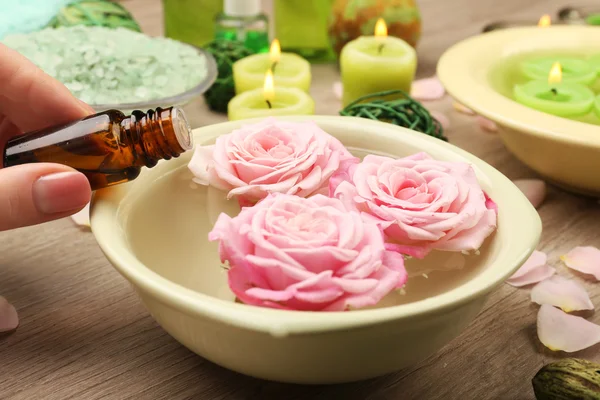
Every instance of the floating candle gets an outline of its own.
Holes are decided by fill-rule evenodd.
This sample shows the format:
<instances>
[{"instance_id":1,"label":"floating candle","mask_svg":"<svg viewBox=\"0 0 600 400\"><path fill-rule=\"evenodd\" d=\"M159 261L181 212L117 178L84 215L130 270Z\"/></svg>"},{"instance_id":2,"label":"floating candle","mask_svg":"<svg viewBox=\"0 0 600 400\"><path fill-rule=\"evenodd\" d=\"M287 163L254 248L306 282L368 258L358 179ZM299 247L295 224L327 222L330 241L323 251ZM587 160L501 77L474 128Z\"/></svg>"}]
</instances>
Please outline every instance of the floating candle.
<instances>
[{"instance_id":1,"label":"floating candle","mask_svg":"<svg viewBox=\"0 0 600 400\"><path fill-rule=\"evenodd\" d=\"M597 74L596 69L588 62L582 59L567 57L544 57L542 58L537 58L525 61L521 65L521 71L527 78L535 80L541 80L547 77L553 65L558 62L562 68L562 81L567 82L578 83L588 85L592 83L596 80Z\"/></svg>"},{"instance_id":2,"label":"floating candle","mask_svg":"<svg viewBox=\"0 0 600 400\"><path fill-rule=\"evenodd\" d=\"M303 58L295 54L289 53L281 53L279 42L276 39L272 42L269 54L258 54L246 57L238 61L233 64L233 74L235 85L235 89L237 94L253 89L262 88L264 78L267 71L271 69L274 75L274 83L277 88L286 87L294 87L308 92L311 84L311 78L310 63Z\"/></svg>"},{"instance_id":3,"label":"floating candle","mask_svg":"<svg viewBox=\"0 0 600 400\"><path fill-rule=\"evenodd\" d=\"M589 59L589 63L591 64L593 68L595 68L598 75L599 77L600 75L600 54L596 54L598 55L593 56Z\"/></svg>"},{"instance_id":4,"label":"floating candle","mask_svg":"<svg viewBox=\"0 0 600 400\"><path fill-rule=\"evenodd\" d=\"M417 62L415 50L406 42L398 38L387 36L387 28L383 19L379 19L375 29L375 36L362 36L355 40L348 43L342 50L340 58L340 64L343 86L343 105L345 106L362 96L383 91L400 89L408 93L414 78Z\"/></svg>"},{"instance_id":5,"label":"floating candle","mask_svg":"<svg viewBox=\"0 0 600 400\"><path fill-rule=\"evenodd\" d=\"M315 106L313 99L305 92L297 88L276 87L274 84L274 79L272 71L268 70L264 80L264 87L257 89L246 91L238 95L231 100L228 105L228 114L229 120L237 120L251 118L271 116L298 115L313 115Z\"/></svg>"},{"instance_id":6,"label":"floating candle","mask_svg":"<svg viewBox=\"0 0 600 400\"><path fill-rule=\"evenodd\" d=\"M594 93L587 87L581 84L572 82L562 82L562 73L560 63L555 63L551 69L547 81L532 81L522 85L515 85L513 94L516 100L520 103L535 109L559 116L567 117L584 115L588 113L592 107L594 100Z\"/></svg>"}]
</instances>

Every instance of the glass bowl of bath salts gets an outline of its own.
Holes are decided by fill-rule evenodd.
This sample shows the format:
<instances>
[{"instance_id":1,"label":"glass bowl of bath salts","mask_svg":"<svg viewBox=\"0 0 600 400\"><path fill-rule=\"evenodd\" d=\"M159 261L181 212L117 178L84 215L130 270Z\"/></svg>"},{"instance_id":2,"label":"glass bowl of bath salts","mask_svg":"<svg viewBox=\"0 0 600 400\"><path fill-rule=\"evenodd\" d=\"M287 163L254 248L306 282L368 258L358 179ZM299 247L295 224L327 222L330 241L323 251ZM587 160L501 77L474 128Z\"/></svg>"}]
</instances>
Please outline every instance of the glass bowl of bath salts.
<instances>
[{"instance_id":1,"label":"glass bowl of bath salts","mask_svg":"<svg viewBox=\"0 0 600 400\"><path fill-rule=\"evenodd\" d=\"M199 54L206 58L206 75L198 84L187 90L175 95L139 102L108 104L91 104L95 111L100 112L112 109L116 109L121 111L125 114L129 114L134 110L138 110L145 111L151 109L156 109L157 107L174 106L182 106L194 100L206 92L216 80L218 72L216 62L214 58L211 54L200 48L196 48Z\"/></svg>"},{"instance_id":2,"label":"glass bowl of bath salts","mask_svg":"<svg viewBox=\"0 0 600 400\"><path fill-rule=\"evenodd\" d=\"M114 108L128 114L134 110L145 110L174 105L182 106L204 93L216 81L217 67L213 56L202 49L167 38L150 36L122 28L111 29L102 27L74 26L6 36L2 42L27 57L47 73L63 83L76 97L90 105L99 112Z\"/></svg>"}]
</instances>

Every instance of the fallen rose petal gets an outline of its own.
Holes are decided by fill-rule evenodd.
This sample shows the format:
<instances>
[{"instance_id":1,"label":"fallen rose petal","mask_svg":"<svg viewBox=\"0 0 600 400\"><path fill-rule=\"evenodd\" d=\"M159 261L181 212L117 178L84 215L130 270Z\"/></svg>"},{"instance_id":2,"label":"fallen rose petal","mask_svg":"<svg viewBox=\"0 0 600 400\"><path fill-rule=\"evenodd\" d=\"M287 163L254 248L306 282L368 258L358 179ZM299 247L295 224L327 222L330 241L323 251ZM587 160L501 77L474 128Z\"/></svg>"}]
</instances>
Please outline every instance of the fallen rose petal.
<instances>
[{"instance_id":1,"label":"fallen rose petal","mask_svg":"<svg viewBox=\"0 0 600 400\"><path fill-rule=\"evenodd\" d=\"M505 282L515 287L520 287L540 282L552 276L556 271L555 269L547 265L546 266L547 257L545 253L535 250L526 262Z\"/></svg>"},{"instance_id":2,"label":"fallen rose petal","mask_svg":"<svg viewBox=\"0 0 600 400\"><path fill-rule=\"evenodd\" d=\"M484 130L488 132L497 132L498 129L496 123L482 116L478 115L476 119L480 127Z\"/></svg>"},{"instance_id":3,"label":"fallen rose petal","mask_svg":"<svg viewBox=\"0 0 600 400\"><path fill-rule=\"evenodd\" d=\"M535 208L539 207L545 198L546 194L546 184L544 181L537 179L523 179L519 180L514 180L513 183L524 193L527 198Z\"/></svg>"},{"instance_id":4,"label":"fallen rose petal","mask_svg":"<svg viewBox=\"0 0 600 400\"><path fill-rule=\"evenodd\" d=\"M341 82L339 81L335 82L334 82L332 87L335 97L339 100L341 100L343 96L343 86Z\"/></svg>"},{"instance_id":5,"label":"fallen rose petal","mask_svg":"<svg viewBox=\"0 0 600 400\"><path fill-rule=\"evenodd\" d=\"M0 333L5 332L13 331L18 327L19 323L19 319L16 310L13 305L8 302L5 298L0 296Z\"/></svg>"},{"instance_id":6,"label":"fallen rose petal","mask_svg":"<svg viewBox=\"0 0 600 400\"><path fill-rule=\"evenodd\" d=\"M555 351L576 352L594 345L600 342L600 326L588 321L581 317L570 315L548 304L543 304L539 310L537 320L537 331L539 340L549 349Z\"/></svg>"},{"instance_id":7,"label":"fallen rose petal","mask_svg":"<svg viewBox=\"0 0 600 400\"><path fill-rule=\"evenodd\" d=\"M75 214L71 216L72 219L76 225L84 227L90 227L90 221L89 217L90 209L90 204L88 203L82 210Z\"/></svg>"},{"instance_id":8,"label":"fallen rose petal","mask_svg":"<svg viewBox=\"0 0 600 400\"><path fill-rule=\"evenodd\" d=\"M596 280L600 280L600 250L591 246L587 246L585 247L576 247L567 253L567 254L560 257L563 262L570 268L586 274L594 276Z\"/></svg>"},{"instance_id":9,"label":"fallen rose petal","mask_svg":"<svg viewBox=\"0 0 600 400\"><path fill-rule=\"evenodd\" d=\"M448 117L444 114L438 111L434 110L430 111L431 116L437 120L441 125L443 129L449 129L450 125L450 122Z\"/></svg>"},{"instance_id":10,"label":"fallen rose petal","mask_svg":"<svg viewBox=\"0 0 600 400\"><path fill-rule=\"evenodd\" d=\"M445 90L438 78L436 76L417 80L412 83L410 95L415 99L421 101L427 101L436 100L442 98L445 94Z\"/></svg>"},{"instance_id":11,"label":"fallen rose petal","mask_svg":"<svg viewBox=\"0 0 600 400\"><path fill-rule=\"evenodd\" d=\"M594 307L585 289L580 285L574 281L560 276L553 276L536 285L531 291L531 301L541 305L548 304L560 308L566 312L585 310L593 310Z\"/></svg>"},{"instance_id":12,"label":"fallen rose petal","mask_svg":"<svg viewBox=\"0 0 600 400\"><path fill-rule=\"evenodd\" d=\"M467 107L458 102L454 102L453 104L453 108L457 111L464 114L469 115L475 115L475 112Z\"/></svg>"}]
</instances>

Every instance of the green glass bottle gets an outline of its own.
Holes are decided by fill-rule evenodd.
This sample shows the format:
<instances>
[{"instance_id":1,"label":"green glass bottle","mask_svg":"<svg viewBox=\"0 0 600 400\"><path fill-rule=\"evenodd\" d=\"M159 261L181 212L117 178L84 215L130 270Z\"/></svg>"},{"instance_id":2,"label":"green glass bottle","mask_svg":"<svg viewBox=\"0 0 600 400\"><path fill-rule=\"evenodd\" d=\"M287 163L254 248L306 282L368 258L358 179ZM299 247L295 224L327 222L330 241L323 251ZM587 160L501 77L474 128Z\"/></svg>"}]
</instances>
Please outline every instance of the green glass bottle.
<instances>
[{"instance_id":1,"label":"green glass bottle","mask_svg":"<svg viewBox=\"0 0 600 400\"><path fill-rule=\"evenodd\" d=\"M223 0L163 0L164 18L165 36L177 40L200 47L204 46L213 40L215 35L215 18L223 9Z\"/></svg>"},{"instance_id":2,"label":"green glass bottle","mask_svg":"<svg viewBox=\"0 0 600 400\"><path fill-rule=\"evenodd\" d=\"M334 0L275 0L274 4L275 20L275 35L279 40L283 51L294 52L313 62L330 62L335 60L335 54L332 49L328 36L328 21Z\"/></svg>"},{"instance_id":3,"label":"green glass bottle","mask_svg":"<svg viewBox=\"0 0 600 400\"><path fill-rule=\"evenodd\" d=\"M260 0L224 0L224 11L216 17L215 24L215 38L239 42L243 43L245 47L256 53L268 52L269 48L268 25L268 19L261 11L261 5Z\"/></svg>"}]
</instances>

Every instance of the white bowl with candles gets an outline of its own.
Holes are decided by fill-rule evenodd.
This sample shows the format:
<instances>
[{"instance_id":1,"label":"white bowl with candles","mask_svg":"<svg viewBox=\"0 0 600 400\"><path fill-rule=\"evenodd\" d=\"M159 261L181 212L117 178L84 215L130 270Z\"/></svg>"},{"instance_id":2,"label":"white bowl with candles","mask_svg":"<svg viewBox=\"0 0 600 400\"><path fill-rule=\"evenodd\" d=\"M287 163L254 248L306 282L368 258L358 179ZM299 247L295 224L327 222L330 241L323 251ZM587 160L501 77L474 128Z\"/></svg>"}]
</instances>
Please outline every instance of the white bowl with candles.
<instances>
[{"instance_id":1,"label":"white bowl with candles","mask_svg":"<svg viewBox=\"0 0 600 400\"><path fill-rule=\"evenodd\" d=\"M500 135L506 146L516 157L550 182L573 192L595 196L600 196L600 81L600 66L595 60L600 58L600 29L586 26L552 26L505 29L469 38L451 47L441 58L438 65L438 76L451 96L477 113L497 123Z\"/></svg>"},{"instance_id":2,"label":"white bowl with candles","mask_svg":"<svg viewBox=\"0 0 600 400\"><path fill-rule=\"evenodd\" d=\"M343 312L315 312L278 310L237 303L227 284L227 273L220 266L217 243L208 241L207 235L219 213L239 211L237 202L226 202L224 194L211 187L191 187L192 174L187 166L191 158L190 153L145 171L133 182L98 191L95 195L91 209L91 227L100 247L117 270L131 282L151 314L165 330L186 347L209 360L234 371L269 380L309 384L338 383L366 379L389 373L414 364L433 354L461 333L479 313L489 293L520 267L536 247L541 233L541 222L535 209L512 182L492 167L470 154L443 141L394 125L359 118L332 116L297 116L279 118L291 121L315 121L323 130L336 137L358 157L369 153L399 157L425 151L438 160L467 162L472 164L481 186L498 205L498 230L488 238L479 255L469 256L460 270L431 272L428 279L420 275L409 281L406 294L395 293L372 308ZM194 131L196 146L207 145L251 120L230 122L201 128ZM446 251L421 261L423 267L437 268L449 259ZM450 254L463 260L464 255L459 252Z\"/></svg>"}]
</instances>

